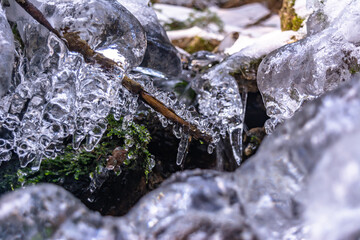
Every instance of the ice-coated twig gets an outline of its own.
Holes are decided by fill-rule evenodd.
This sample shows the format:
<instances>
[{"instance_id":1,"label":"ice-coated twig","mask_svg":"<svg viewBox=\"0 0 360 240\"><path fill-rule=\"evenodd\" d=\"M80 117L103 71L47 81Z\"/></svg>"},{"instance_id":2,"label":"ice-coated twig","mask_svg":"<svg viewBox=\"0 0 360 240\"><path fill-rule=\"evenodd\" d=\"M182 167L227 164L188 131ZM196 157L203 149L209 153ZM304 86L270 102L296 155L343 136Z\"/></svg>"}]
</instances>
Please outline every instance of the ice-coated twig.
<instances>
[{"instance_id":1,"label":"ice-coated twig","mask_svg":"<svg viewBox=\"0 0 360 240\"><path fill-rule=\"evenodd\" d=\"M52 27L40 10L35 7L32 3L27 0L15 0L19 5L37 21L51 32L64 41L69 50L82 54L86 62L91 63L96 63L100 65L106 70L110 70L121 67L118 63L93 50L87 43L87 42L81 39L78 33L74 32L67 32L65 28L62 34ZM122 85L131 92L138 95L142 101L161 114L170 120L179 124L184 128L189 131L189 134L196 139L202 140L208 143L212 142L212 137L202 132L194 125L186 121L175 113L171 108L169 108L160 101L147 92L141 85L132 79L125 75L122 81Z\"/></svg>"}]
</instances>

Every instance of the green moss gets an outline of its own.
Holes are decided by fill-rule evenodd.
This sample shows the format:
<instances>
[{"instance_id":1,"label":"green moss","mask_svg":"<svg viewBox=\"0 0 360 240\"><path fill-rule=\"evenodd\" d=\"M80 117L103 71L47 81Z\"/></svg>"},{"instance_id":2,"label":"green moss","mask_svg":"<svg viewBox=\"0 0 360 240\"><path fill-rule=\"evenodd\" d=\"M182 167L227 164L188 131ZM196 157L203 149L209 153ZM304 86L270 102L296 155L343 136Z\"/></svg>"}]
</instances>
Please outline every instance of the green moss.
<instances>
[{"instance_id":1,"label":"green moss","mask_svg":"<svg viewBox=\"0 0 360 240\"><path fill-rule=\"evenodd\" d=\"M213 51L216 47L217 45L214 44L213 45L211 41L204 39L200 37L196 36L184 49L186 51L191 54L202 50L209 51L209 52Z\"/></svg>"},{"instance_id":2,"label":"green moss","mask_svg":"<svg viewBox=\"0 0 360 240\"><path fill-rule=\"evenodd\" d=\"M349 68L349 70L350 74L354 74L360 72L360 65L356 64L355 64Z\"/></svg>"},{"instance_id":3,"label":"green moss","mask_svg":"<svg viewBox=\"0 0 360 240\"><path fill-rule=\"evenodd\" d=\"M66 178L70 177L76 180L87 178L92 175L101 166L105 166L107 157L111 155L113 150L117 147L121 147L127 151L127 157L123 163L123 167L134 170L142 171L147 178L151 170L151 155L147 149L147 146L151 139L150 135L146 128L137 124L133 123L124 130L122 127L122 119L117 122L112 115L108 117L108 127L103 137L97 147L93 151L88 152L83 149L75 150L70 146L65 149L64 154L58 156L52 159L48 158L43 159L40 170L38 171L33 171L29 168L19 169L17 173L18 181L22 184L35 184L41 182L61 183Z\"/></svg>"},{"instance_id":4,"label":"green moss","mask_svg":"<svg viewBox=\"0 0 360 240\"><path fill-rule=\"evenodd\" d=\"M11 27L12 29L13 34L15 41L17 41L20 45L21 49L24 49L24 45L25 46L22 40L19 32L17 28L17 24L15 23L13 23Z\"/></svg>"},{"instance_id":5,"label":"green moss","mask_svg":"<svg viewBox=\"0 0 360 240\"><path fill-rule=\"evenodd\" d=\"M302 27L304 19L298 16L295 11L294 7L295 3L295 0L284 0L283 5L280 11L281 27L282 31L290 30L297 31Z\"/></svg>"},{"instance_id":6,"label":"green moss","mask_svg":"<svg viewBox=\"0 0 360 240\"><path fill-rule=\"evenodd\" d=\"M292 25L291 30L296 31L298 31L302 26L304 19L299 17L296 13L295 15L291 20Z\"/></svg>"}]
</instances>

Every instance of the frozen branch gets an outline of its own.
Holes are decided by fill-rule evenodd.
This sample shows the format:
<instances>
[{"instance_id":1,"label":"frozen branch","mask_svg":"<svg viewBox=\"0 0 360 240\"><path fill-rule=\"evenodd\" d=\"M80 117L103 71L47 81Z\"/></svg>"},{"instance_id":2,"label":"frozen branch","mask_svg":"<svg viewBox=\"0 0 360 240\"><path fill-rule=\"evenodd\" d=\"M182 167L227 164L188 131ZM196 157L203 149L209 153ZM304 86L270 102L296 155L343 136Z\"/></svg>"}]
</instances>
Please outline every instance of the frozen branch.
<instances>
[{"instance_id":1,"label":"frozen branch","mask_svg":"<svg viewBox=\"0 0 360 240\"><path fill-rule=\"evenodd\" d=\"M27 0L15 0L20 6L36 20L59 38L62 39L70 51L77 52L83 55L86 62L91 63L97 63L107 70L111 70L122 66L114 61L95 51L88 45L86 41L82 40L78 34L74 32L67 32L65 29L62 34L52 27L40 10L35 7L32 3ZM122 81L122 85L128 90L134 94L137 94L142 101L161 114L170 120L181 125L186 130L190 133L190 135L196 139L203 140L208 143L212 141L212 137L202 132L194 125L186 121L175 113L171 108L169 108L160 101L147 92L141 85L127 76L125 76Z\"/></svg>"}]
</instances>

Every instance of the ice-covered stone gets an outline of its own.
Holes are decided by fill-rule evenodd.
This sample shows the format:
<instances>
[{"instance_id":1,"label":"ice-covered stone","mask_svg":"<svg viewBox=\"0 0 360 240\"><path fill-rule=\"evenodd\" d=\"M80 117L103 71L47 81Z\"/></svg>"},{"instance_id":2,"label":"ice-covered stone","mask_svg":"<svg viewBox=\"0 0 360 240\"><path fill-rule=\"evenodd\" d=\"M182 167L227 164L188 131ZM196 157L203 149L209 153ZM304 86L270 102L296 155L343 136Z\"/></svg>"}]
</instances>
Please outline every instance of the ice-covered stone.
<instances>
[{"instance_id":1,"label":"ice-covered stone","mask_svg":"<svg viewBox=\"0 0 360 240\"><path fill-rule=\"evenodd\" d=\"M158 20L155 12L151 6L148 0L116 0L124 6L139 20L143 27L146 33L147 41L147 46L144 58L141 64L142 67L153 69L160 71L168 75L173 76L178 76L181 72L181 61L175 48L171 43L164 29L160 24Z\"/></svg>"},{"instance_id":2,"label":"ice-covered stone","mask_svg":"<svg viewBox=\"0 0 360 240\"><path fill-rule=\"evenodd\" d=\"M124 217L118 218L101 217L97 214L88 211L76 200L63 190L52 185L37 186L8 194L0 199L0 237L4 239L30 239L35 236L54 238L68 238L87 239L91 236L95 239L168 239L176 238L217 239L350 239L357 234L360 227L358 219L358 181L360 168L359 151L353 143L358 141L360 134L360 75L355 75L352 81L308 104L293 118L287 121L272 134L265 139L257 154L233 173L222 173L206 170L186 171L175 175L160 187L146 196Z\"/></svg>"},{"instance_id":3,"label":"ice-covered stone","mask_svg":"<svg viewBox=\"0 0 360 240\"><path fill-rule=\"evenodd\" d=\"M0 161L9 160L12 151L18 154L22 167L33 161L33 168L38 168L43 157L54 157L63 148L63 139L73 135L73 144L76 149L83 143L86 150L92 150L99 141L107 126L106 118L112 110L123 115L133 113L137 106L133 104L138 99L122 88L121 81L126 68L139 65L143 59L146 47L146 38L144 30L138 20L126 9L115 1L55 1L39 1L33 2L44 14L51 24L60 32L76 32L94 49L122 65L125 69L119 67L112 72L106 71L96 64L90 64L79 54L68 51L64 43L28 15L13 1L9 1L10 6L6 8L7 16L16 23L24 45L24 49L18 48L19 56L14 82L14 91L5 98L1 99L0 121L2 126L0 138L5 144L0 144Z\"/></svg>"},{"instance_id":4,"label":"ice-covered stone","mask_svg":"<svg viewBox=\"0 0 360 240\"><path fill-rule=\"evenodd\" d=\"M256 239L255 235L250 227L245 222L242 216L240 204L235 192L229 186L225 186L220 182L216 181L218 174L214 172L202 173L198 171L182 175L178 175L171 180L171 184L164 185L165 194L158 192L150 196L146 204L142 203L138 208L122 218L102 217L97 213L87 210L81 202L63 189L54 185L45 184L8 194L0 199L0 238L5 240L20 239L32 239L36 238L45 239L129 239L237 239ZM178 204L173 204L176 198L182 201ZM176 216L169 215L169 212L177 213ZM220 218L216 216L225 216Z\"/></svg>"},{"instance_id":5,"label":"ice-covered stone","mask_svg":"<svg viewBox=\"0 0 360 240\"><path fill-rule=\"evenodd\" d=\"M11 85L12 69L13 70L15 49L13 35L10 27L8 23L4 12L0 3L0 97L6 94Z\"/></svg>"},{"instance_id":6,"label":"ice-covered stone","mask_svg":"<svg viewBox=\"0 0 360 240\"><path fill-rule=\"evenodd\" d=\"M348 81L353 73L358 71L359 67L360 50L359 46L360 38L357 29L359 18L360 1L344 1L337 5L338 1L329 0L319 4L323 6L310 17L308 25L309 36L302 40L286 46L275 51L267 56L259 67L257 83L262 94L267 113L271 117L266 124L266 131L271 132L277 124L290 117L299 109L303 102L312 100L324 93L335 88L344 81Z\"/></svg>"},{"instance_id":7,"label":"ice-covered stone","mask_svg":"<svg viewBox=\"0 0 360 240\"><path fill-rule=\"evenodd\" d=\"M307 206L303 196L308 186L319 183L309 181L309 177L317 173L316 166L321 162L322 156L332 149L334 144L348 134L359 128L359 123L357 119L360 115L359 75L352 82L331 93L325 95L321 98L309 104L293 118L285 123L263 142L257 154L238 171L243 175L238 179L240 195L244 201L246 212L262 233L266 234L268 228L272 229L275 238L298 227L303 224L303 213ZM317 197L321 197L322 193L318 192ZM333 165L335 172L338 165ZM333 191L329 189L323 191Z\"/></svg>"},{"instance_id":8,"label":"ice-covered stone","mask_svg":"<svg viewBox=\"0 0 360 240\"><path fill-rule=\"evenodd\" d=\"M0 207L1 211L0 216L0 238L5 240L16 239L118 239L122 236L119 232L120 223L117 227L111 218L103 218L97 213L91 212L77 199L60 187L53 185L39 185L35 187L30 187L23 191L15 192L6 196L1 199ZM132 237L129 233L128 237Z\"/></svg>"},{"instance_id":9,"label":"ice-covered stone","mask_svg":"<svg viewBox=\"0 0 360 240\"><path fill-rule=\"evenodd\" d=\"M309 180L309 188L306 193L308 197L306 203L308 207L306 211L306 223L310 230L311 239L317 240L324 239L334 240L341 239L358 239L360 228L360 194L360 153L359 149L355 143L360 142L360 133L358 128L353 132L347 133L346 136L337 141L329 151L325 154L316 168L314 173Z\"/></svg>"}]
</instances>

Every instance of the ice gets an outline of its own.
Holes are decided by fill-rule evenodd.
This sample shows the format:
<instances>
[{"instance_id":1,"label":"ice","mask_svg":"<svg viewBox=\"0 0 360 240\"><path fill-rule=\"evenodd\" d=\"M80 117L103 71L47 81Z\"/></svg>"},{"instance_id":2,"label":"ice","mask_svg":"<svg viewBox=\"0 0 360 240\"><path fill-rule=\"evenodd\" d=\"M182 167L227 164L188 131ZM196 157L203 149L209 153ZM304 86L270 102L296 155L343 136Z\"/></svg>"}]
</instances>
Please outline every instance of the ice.
<instances>
[{"instance_id":1,"label":"ice","mask_svg":"<svg viewBox=\"0 0 360 240\"><path fill-rule=\"evenodd\" d=\"M32 162L32 168L38 169L43 157L55 157L63 148L63 140L72 136L74 148L79 148L82 144L86 150L91 151L99 141L107 126L106 118L112 111L123 116L130 120L137 108L137 98L125 90L120 84L126 68L137 66L142 62L146 47L146 38L142 27L136 18L128 11L115 1L77 1L39 1L35 3L57 30L78 32L81 37L94 49L105 54L110 54L112 59L125 68L116 68L111 72L106 71L96 64L90 64L79 54L68 51L64 43L25 13L12 1L5 11L16 24L24 44L24 50L17 44L18 57L17 72L13 80L14 90L3 98L0 111L1 123L5 123L1 129L1 141L7 143L1 145L0 149L2 153L0 161L9 160L11 150L19 156L21 166L25 166ZM14 12L19 14L14 16Z\"/></svg>"},{"instance_id":2,"label":"ice","mask_svg":"<svg viewBox=\"0 0 360 240\"><path fill-rule=\"evenodd\" d=\"M360 141L360 134L358 128L355 131L348 134L334 145L323 157L320 164L316 167L315 172L310 179L309 188L307 192L307 199L306 203L308 206L305 216L310 229L310 233L311 239L317 240L324 239L334 240L339 239L355 239L359 237L359 232L360 208L359 204L360 196L360 178L360 152L358 147L353 144Z\"/></svg>"},{"instance_id":3,"label":"ice","mask_svg":"<svg viewBox=\"0 0 360 240\"><path fill-rule=\"evenodd\" d=\"M116 0L120 3L125 7L139 20L143 27L146 33L147 41L147 47L144 58L141 64L141 68L142 67L153 69L162 72L167 75L174 76L178 76L181 72L181 61L175 48L171 43L164 29L160 24L154 10L150 5L149 0ZM158 64L161 62L163 64Z\"/></svg>"},{"instance_id":4,"label":"ice","mask_svg":"<svg viewBox=\"0 0 360 240\"><path fill-rule=\"evenodd\" d=\"M177 165L181 165L185 160L188 151L189 143L189 134L187 133L183 133L181 137L181 139L179 144L178 151L176 159L176 163Z\"/></svg>"},{"instance_id":5,"label":"ice","mask_svg":"<svg viewBox=\"0 0 360 240\"><path fill-rule=\"evenodd\" d=\"M1 52L0 61L0 97L4 96L9 89L11 85L11 81L12 71L14 63L14 56L15 50L14 41L11 29L8 23L4 12L0 4L0 54Z\"/></svg>"},{"instance_id":6,"label":"ice","mask_svg":"<svg viewBox=\"0 0 360 240\"><path fill-rule=\"evenodd\" d=\"M244 112L244 107L239 90L238 86L234 78L230 75L226 73L226 69L221 68L220 73L218 67L216 67L199 78L192 82L192 86L195 91L197 91L199 97L198 101L199 105L199 110L203 117L206 121L205 125L211 125L214 132L213 134L214 138L214 143L218 143L221 134L224 138L227 132L232 135L231 138L234 139L241 138L241 130L233 131L233 129L242 129ZM234 148L234 157L239 164L241 160L241 153L237 150L241 148L240 145L236 145ZM235 142L239 144L239 140ZM223 67L227 65L222 64Z\"/></svg>"},{"instance_id":7,"label":"ice","mask_svg":"<svg viewBox=\"0 0 360 240\"><path fill-rule=\"evenodd\" d=\"M355 143L359 141L360 95L360 74L355 74L353 79L336 90L325 94L318 99L309 103L293 118L288 120L271 135L265 138L257 154L232 173L219 172L208 170L199 170L179 172L143 198L126 216L119 218L104 217L85 209L82 204L63 189L52 185L41 185L10 193L0 199L0 238L7 239L31 239L37 234L42 237L88 239L90 235L95 239L119 238L124 239L170 239L174 238L229 239L356 239L360 228L358 216L359 194L359 151Z\"/></svg>"},{"instance_id":8,"label":"ice","mask_svg":"<svg viewBox=\"0 0 360 240\"><path fill-rule=\"evenodd\" d=\"M257 62L265 55L288 42L292 36L299 36L294 32L286 32L268 35L261 38L250 46L244 47L238 53L234 54L223 61L219 64L211 68L202 75L192 81L192 87L198 94L199 111L206 120L204 120L204 125L211 125L213 138L216 144L220 139L221 135L224 139L228 133L231 144L233 158L240 165L242 157L242 135L247 95L247 91L257 91L257 89L254 90L256 69L253 69ZM252 76L252 80L249 81L244 78L239 82L235 79L234 74L242 71L248 72L246 73ZM208 54L209 60L217 58ZM255 73L250 72L255 71Z\"/></svg>"},{"instance_id":9,"label":"ice","mask_svg":"<svg viewBox=\"0 0 360 240\"><path fill-rule=\"evenodd\" d=\"M319 3L321 8L310 16L308 23L308 28L309 36L302 40L285 46L268 55L259 66L257 83L263 98L267 113L272 118L267 121L265 125L267 132L272 132L276 125L293 116L294 112L298 110L305 101L309 101L314 99L326 92L336 88L341 83L349 80L352 74L358 71L359 65L359 49L358 44L360 40L357 29L359 18L360 1L342 1L340 5L337 1L327 1L323 3Z\"/></svg>"}]
</instances>

